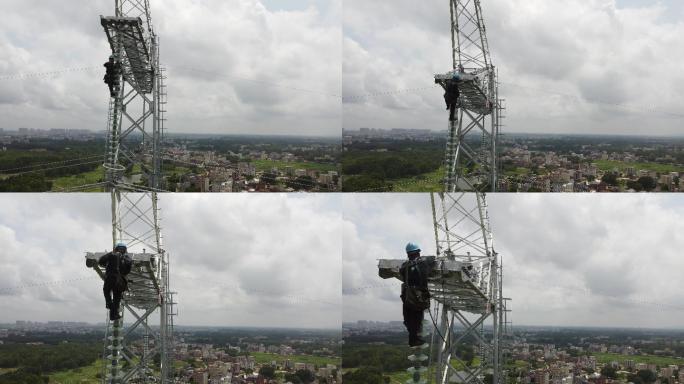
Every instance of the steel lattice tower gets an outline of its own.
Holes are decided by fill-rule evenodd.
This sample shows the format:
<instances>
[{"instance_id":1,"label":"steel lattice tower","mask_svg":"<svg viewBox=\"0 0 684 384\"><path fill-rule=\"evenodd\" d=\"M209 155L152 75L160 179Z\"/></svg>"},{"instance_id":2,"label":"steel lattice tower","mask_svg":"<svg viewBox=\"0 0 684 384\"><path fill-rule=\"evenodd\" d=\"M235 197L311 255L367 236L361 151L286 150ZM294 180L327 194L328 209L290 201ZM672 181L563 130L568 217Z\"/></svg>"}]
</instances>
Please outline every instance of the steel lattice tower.
<instances>
[{"instance_id":1,"label":"steel lattice tower","mask_svg":"<svg viewBox=\"0 0 684 384\"><path fill-rule=\"evenodd\" d=\"M115 60L121 63L122 71L114 97L110 98L105 156L105 187L111 194L112 245L124 241L134 262L129 278L129 288L122 300L122 317L126 311L132 316L130 325L125 329L123 319L107 322L102 383L173 383L173 342L174 292L170 290L169 271L169 259L162 242L157 192L161 187L161 140L163 131L165 96L163 69L159 65L159 44L151 23L149 0L115 0L115 16L100 17ZM87 252L85 262L104 278L104 273L96 263L103 252ZM145 178L138 183L127 179L125 173L138 169ZM159 328L151 327L147 322L159 310ZM134 331L142 331L142 341L132 344Z\"/></svg>"},{"instance_id":2,"label":"steel lattice tower","mask_svg":"<svg viewBox=\"0 0 684 384\"><path fill-rule=\"evenodd\" d=\"M492 384L506 384L503 368L504 337L508 334L506 300L502 295L502 275L501 258L494 250L485 197L482 193L467 193L431 195L432 212L437 253L435 257L435 267L428 277L428 286L433 302L430 315L438 325L432 333L429 362L425 371L434 369L434 374L424 380L410 380L406 383L425 383L432 382L442 384L456 382L466 384L485 384L485 375L492 375ZM480 365L470 366L458 357L457 352L462 344L475 342L479 347ZM380 277L386 278L398 276L400 267L405 260L379 260Z\"/></svg>"},{"instance_id":3,"label":"steel lattice tower","mask_svg":"<svg viewBox=\"0 0 684 384\"><path fill-rule=\"evenodd\" d=\"M445 178L445 191L496 191L498 178L498 139L502 106L502 102L498 98L497 72L491 60L480 0L450 0L452 55L452 70L444 74L435 75L435 83L440 84L446 91L448 82L454 81L459 87L460 96L454 110L449 116L449 121L445 160L446 173Z\"/></svg>"}]
</instances>

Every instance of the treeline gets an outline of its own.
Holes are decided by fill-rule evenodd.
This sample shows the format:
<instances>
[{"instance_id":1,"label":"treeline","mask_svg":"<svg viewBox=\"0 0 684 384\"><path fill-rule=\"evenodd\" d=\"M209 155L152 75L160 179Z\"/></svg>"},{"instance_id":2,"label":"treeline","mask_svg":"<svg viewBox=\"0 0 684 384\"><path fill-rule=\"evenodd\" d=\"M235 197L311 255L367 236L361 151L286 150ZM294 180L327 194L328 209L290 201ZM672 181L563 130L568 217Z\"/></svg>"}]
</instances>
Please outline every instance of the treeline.
<instances>
[{"instance_id":1,"label":"treeline","mask_svg":"<svg viewBox=\"0 0 684 384\"><path fill-rule=\"evenodd\" d=\"M0 368L18 368L30 373L45 373L76 368L92 364L98 357L101 352L101 348L100 344L92 343L63 343L56 345L20 345L14 344L0 345Z\"/></svg>"},{"instance_id":2,"label":"treeline","mask_svg":"<svg viewBox=\"0 0 684 384\"><path fill-rule=\"evenodd\" d=\"M389 383L389 375L396 372L402 372L413 365L407 357L415 352L407 344L408 334L404 332L392 332L378 331L362 335L354 335L345 337L342 349L342 365L347 371L343 376L343 383L348 384L380 384ZM455 353L457 357L468 365L473 364L476 358L475 350L473 345L477 342L471 335L462 340L463 344L459 345ZM439 343L435 343L433 354L437 353ZM430 354L429 350L424 352Z\"/></svg>"},{"instance_id":3,"label":"treeline","mask_svg":"<svg viewBox=\"0 0 684 384\"><path fill-rule=\"evenodd\" d=\"M350 175L369 175L384 179L394 179L414 176L433 171L440 167L443 161L443 153L432 151L404 151L402 152L379 152L363 153L357 152L345 154L343 161L343 174Z\"/></svg>"},{"instance_id":4,"label":"treeline","mask_svg":"<svg viewBox=\"0 0 684 384\"><path fill-rule=\"evenodd\" d=\"M0 384L45 384L49 383L49 377L23 371L24 370L17 370L19 371L11 372L0 375Z\"/></svg>"},{"instance_id":5,"label":"treeline","mask_svg":"<svg viewBox=\"0 0 684 384\"><path fill-rule=\"evenodd\" d=\"M444 156L443 146L433 144L429 146L411 147L395 151L381 152L355 150L344 154L342 164L342 173L349 176L343 180L343 191L357 191L372 190L377 191L392 190L392 180L417 176L437 170L443 164Z\"/></svg>"},{"instance_id":6,"label":"treeline","mask_svg":"<svg viewBox=\"0 0 684 384\"><path fill-rule=\"evenodd\" d=\"M48 383L48 373L78 368L89 365L95 362L101 352L101 347L99 343L64 343L56 345L36 345L14 344L0 345L0 368L16 368L16 371L0 375L0 384L29 383Z\"/></svg>"},{"instance_id":7,"label":"treeline","mask_svg":"<svg viewBox=\"0 0 684 384\"><path fill-rule=\"evenodd\" d=\"M0 192L36 192L49 191L52 187L51 180L58 177L78 174L95 170L102 162L95 156L103 154L104 141L100 140L86 142L65 140L55 140L42 139L38 140L32 140L26 143L11 143L5 151L0 151L0 174L8 177L0 177ZM81 164L88 161L90 164Z\"/></svg>"},{"instance_id":8,"label":"treeline","mask_svg":"<svg viewBox=\"0 0 684 384\"><path fill-rule=\"evenodd\" d=\"M407 346L384 345L345 344L342 348L342 368L351 368L374 367L386 373L405 370L411 366L411 362L407 358L411 353L411 349ZM344 383L347 383L345 374Z\"/></svg>"},{"instance_id":9,"label":"treeline","mask_svg":"<svg viewBox=\"0 0 684 384\"><path fill-rule=\"evenodd\" d=\"M3 339L7 347L12 344L41 343L51 345L55 345L62 344L66 340L72 343L77 343L88 344L101 342L102 336L102 330L94 327L92 330L77 334L69 332L30 331L23 334L11 334ZM22 347L20 345L14 347Z\"/></svg>"}]
</instances>

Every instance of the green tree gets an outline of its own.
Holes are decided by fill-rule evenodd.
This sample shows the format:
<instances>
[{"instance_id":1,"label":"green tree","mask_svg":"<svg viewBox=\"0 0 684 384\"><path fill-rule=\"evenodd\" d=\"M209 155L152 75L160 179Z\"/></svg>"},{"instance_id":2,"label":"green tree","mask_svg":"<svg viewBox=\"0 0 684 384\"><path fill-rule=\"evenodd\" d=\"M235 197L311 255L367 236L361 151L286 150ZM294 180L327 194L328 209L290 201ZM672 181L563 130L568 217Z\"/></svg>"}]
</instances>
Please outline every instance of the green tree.
<instances>
[{"instance_id":1,"label":"green tree","mask_svg":"<svg viewBox=\"0 0 684 384\"><path fill-rule=\"evenodd\" d=\"M301 380L296 374L292 373L286 373L284 376L284 377L287 382L291 382L294 384L302 384L302 382Z\"/></svg>"},{"instance_id":2,"label":"green tree","mask_svg":"<svg viewBox=\"0 0 684 384\"><path fill-rule=\"evenodd\" d=\"M277 175L274 173L270 172L266 172L262 175L261 180L262 182L266 184L272 185L276 184L276 179Z\"/></svg>"},{"instance_id":3,"label":"green tree","mask_svg":"<svg viewBox=\"0 0 684 384\"><path fill-rule=\"evenodd\" d=\"M601 181L609 185L616 186L618 185L617 174L611 172L603 175L601 179Z\"/></svg>"},{"instance_id":4,"label":"green tree","mask_svg":"<svg viewBox=\"0 0 684 384\"><path fill-rule=\"evenodd\" d=\"M311 383L315 380L315 376L311 371L307 370L296 370L295 374L300 380L303 384L307 384Z\"/></svg>"},{"instance_id":5,"label":"green tree","mask_svg":"<svg viewBox=\"0 0 684 384\"><path fill-rule=\"evenodd\" d=\"M643 186L637 181L633 181L631 180L626 182L627 187L636 191L639 192L643 190Z\"/></svg>"},{"instance_id":6,"label":"green tree","mask_svg":"<svg viewBox=\"0 0 684 384\"><path fill-rule=\"evenodd\" d=\"M657 379L657 377L655 373L650 370L640 370L637 372L637 376L642 379L643 383L654 383Z\"/></svg>"},{"instance_id":7,"label":"green tree","mask_svg":"<svg viewBox=\"0 0 684 384\"><path fill-rule=\"evenodd\" d=\"M343 178L342 185L342 190L345 192L363 191L378 192L386 192L392 190L392 184L386 182L382 179L367 175L362 175L358 176L352 176Z\"/></svg>"},{"instance_id":8,"label":"green tree","mask_svg":"<svg viewBox=\"0 0 684 384\"><path fill-rule=\"evenodd\" d=\"M274 368L270 366L265 365L260 368L259 373L262 376L268 379L273 379L275 375L275 370Z\"/></svg>"},{"instance_id":9,"label":"green tree","mask_svg":"<svg viewBox=\"0 0 684 384\"><path fill-rule=\"evenodd\" d=\"M382 373L378 368L374 367L363 367L359 369L354 371L348 372L343 375L343 383L348 384L383 384L385 381L383 377Z\"/></svg>"},{"instance_id":10,"label":"green tree","mask_svg":"<svg viewBox=\"0 0 684 384\"><path fill-rule=\"evenodd\" d=\"M601 375L612 379L616 379L617 377L617 369L608 365L605 365L601 370Z\"/></svg>"},{"instance_id":11,"label":"green tree","mask_svg":"<svg viewBox=\"0 0 684 384\"><path fill-rule=\"evenodd\" d=\"M651 191L656 188L657 184L654 178L653 178L649 176L642 176L636 181L641 185L643 190L647 191Z\"/></svg>"}]
</instances>

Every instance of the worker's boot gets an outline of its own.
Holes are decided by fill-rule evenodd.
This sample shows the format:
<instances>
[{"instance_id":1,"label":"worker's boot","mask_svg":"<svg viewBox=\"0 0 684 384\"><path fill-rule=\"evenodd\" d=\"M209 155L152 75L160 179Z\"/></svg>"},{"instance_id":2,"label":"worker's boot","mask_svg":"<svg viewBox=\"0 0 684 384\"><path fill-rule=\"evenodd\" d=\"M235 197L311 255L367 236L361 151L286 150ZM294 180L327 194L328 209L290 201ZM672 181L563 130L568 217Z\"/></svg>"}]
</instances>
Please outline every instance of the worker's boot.
<instances>
[{"instance_id":1,"label":"worker's boot","mask_svg":"<svg viewBox=\"0 0 684 384\"><path fill-rule=\"evenodd\" d=\"M114 321L120 319L121 317L118 310L114 311L116 310L111 309L110 312L110 320Z\"/></svg>"}]
</instances>

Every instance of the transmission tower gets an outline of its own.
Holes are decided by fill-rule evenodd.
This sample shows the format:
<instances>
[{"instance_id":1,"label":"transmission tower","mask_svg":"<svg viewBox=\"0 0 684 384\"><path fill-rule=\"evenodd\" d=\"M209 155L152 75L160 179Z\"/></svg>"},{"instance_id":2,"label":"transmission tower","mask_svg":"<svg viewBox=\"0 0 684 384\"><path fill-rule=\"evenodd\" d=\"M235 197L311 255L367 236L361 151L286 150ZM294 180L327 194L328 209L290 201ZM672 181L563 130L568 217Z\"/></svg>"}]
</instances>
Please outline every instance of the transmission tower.
<instances>
[{"instance_id":1,"label":"transmission tower","mask_svg":"<svg viewBox=\"0 0 684 384\"><path fill-rule=\"evenodd\" d=\"M486 382L485 376L491 375L493 384L505 384L504 363L504 340L508 333L506 299L502 295L502 276L501 257L494 251L492 233L490 228L484 194L474 193L443 194L431 195L432 211L437 253L434 257L435 266L428 277L428 286L433 304L428 314L436 326L432 333L429 362L426 371L435 371L427 379L422 381L415 377L406 383L449 383L482 384ZM387 278L399 276L399 269L406 260L382 259L379 263L380 277ZM463 361L458 353L463 345L474 345L478 347L479 364Z\"/></svg>"},{"instance_id":2,"label":"transmission tower","mask_svg":"<svg viewBox=\"0 0 684 384\"><path fill-rule=\"evenodd\" d=\"M108 384L131 383L172 383L174 355L173 342L174 299L169 280L169 257L162 243L157 191L161 189L161 146L166 98L163 71L159 63L159 48L158 39L153 30L148 0L115 0L115 16L100 17L114 58L121 67L113 94L109 103L105 157L105 187L111 194L112 245L121 242L126 244L133 261L133 268L128 277L129 289L124 295L121 307L121 319L107 322L103 356L105 361L102 374L102 382ZM104 273L96 262L104 252L86 252L86 265L93 268L104 280ZM143 173L143 179L138 181L130 179L125 174L134 171ZM157 311L159 316L158 328L148 323ZM127 311L132 316L128 327L124 326L124 315ZM142 338L136 340L134 336L142 333Z\"/></svg>"},{"instance_id":3,"label":"transmission tower","mask_svg":"<svg viewBox=\"0 0 684 384\"><path fill-rule=\"evenodd\" d=\"M491 60L480 0L450 0L452 55L452 70L444 74L435 75L435 83L440 84L446 92L456 86L460 95L450 111L445 161L446 172L445 179L445 192L466 191L496 191L498 178L498 139L503 103L498 98L497 72Z\"/></svg>"}]
</instances>

